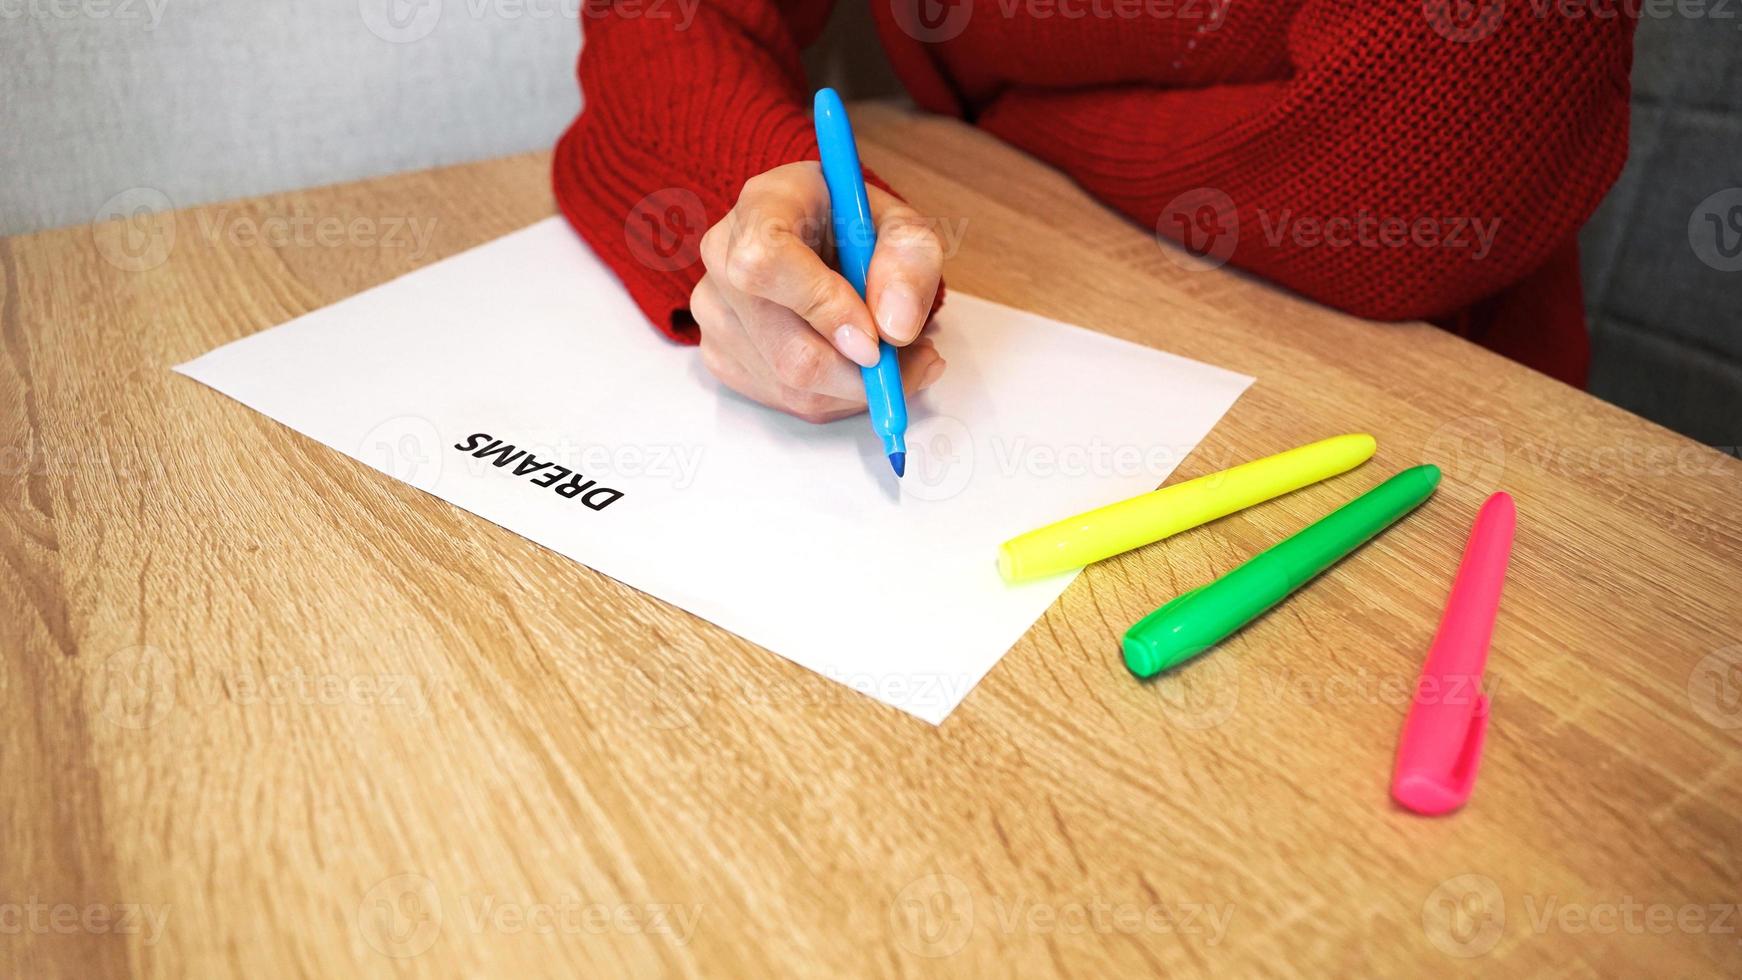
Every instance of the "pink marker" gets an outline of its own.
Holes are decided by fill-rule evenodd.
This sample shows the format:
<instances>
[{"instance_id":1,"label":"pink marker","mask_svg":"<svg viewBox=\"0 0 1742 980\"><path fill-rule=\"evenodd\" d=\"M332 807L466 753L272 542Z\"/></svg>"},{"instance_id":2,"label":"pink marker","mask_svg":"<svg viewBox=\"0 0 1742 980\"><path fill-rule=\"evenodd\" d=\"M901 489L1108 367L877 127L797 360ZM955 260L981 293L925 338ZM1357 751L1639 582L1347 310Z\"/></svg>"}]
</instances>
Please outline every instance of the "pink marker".
<instances>
[{"instance_id":1,"label":"pink marker","mask_svg":"<svg viewBox=\"0 0 1742 980\"><path fill-rule=\"evenodd\" d=\"M1512 497L1501 491L1490 496L1478 513L1440 625L1428 655L1402 734L1392 786L1393 799L1408 809L1430 816L1450 812L1464 805L1472 791L1491 707L1480 687L1515 530L1516 512Z\"/></svg>"}]
</instances>

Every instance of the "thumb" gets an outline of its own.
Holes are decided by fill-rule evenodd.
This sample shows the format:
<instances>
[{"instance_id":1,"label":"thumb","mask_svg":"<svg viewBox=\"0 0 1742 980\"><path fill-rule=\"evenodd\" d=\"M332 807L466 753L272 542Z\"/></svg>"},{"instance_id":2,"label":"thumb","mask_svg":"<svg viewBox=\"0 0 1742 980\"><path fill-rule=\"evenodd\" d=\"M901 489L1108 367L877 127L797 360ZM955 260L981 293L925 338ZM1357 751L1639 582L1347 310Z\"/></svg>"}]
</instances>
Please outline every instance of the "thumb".
<instances>
[{"instance_id":1,"label":"thumb","mask_svg":"<svg viewBox=\"0 0 1742 980\"><path fill-rule=\"evenodd\" d=\"M874 187L870 194L879 234L867 277L867 301L883 339L900 347L910 343L918 336L930 312L942 276L943 246L932 225L899 199Z\"/></svg>"}]
</instances>

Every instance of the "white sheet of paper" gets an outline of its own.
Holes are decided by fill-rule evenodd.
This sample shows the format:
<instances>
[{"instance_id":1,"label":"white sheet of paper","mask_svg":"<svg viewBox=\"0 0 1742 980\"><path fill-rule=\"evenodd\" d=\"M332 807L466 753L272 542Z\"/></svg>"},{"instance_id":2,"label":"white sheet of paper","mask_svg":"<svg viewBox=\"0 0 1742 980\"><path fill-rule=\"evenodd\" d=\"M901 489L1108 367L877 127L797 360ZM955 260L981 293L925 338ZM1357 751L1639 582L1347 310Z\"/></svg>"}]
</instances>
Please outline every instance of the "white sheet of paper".
<instances>
[{"instance_id":1,"label":"white sheet of paper","mask_svg":"<svg viewBox=\"0 0 1742 980\"><path fill-rule=\"evenodd\" d=\"M1010 588L995 572L996 548L1012 534L1157 486L1223 415L1253 379L952 291L934 329L949 368L935 388L910 401L908 476L896 481L864 416L817 427L762 408L718 386L695 353L655 334L614 275L555 217L280 326L227 345L175 369L347 455L927 721L938 724L1063 591L1075 574ZM597 483L573 498L556 491L570 481L557 466ZM485 460L458 447L488 448L496 440L516 448ZM1118 657L1117 636L1107 636L1108 657Z\"/></svg>"}]
</instances>

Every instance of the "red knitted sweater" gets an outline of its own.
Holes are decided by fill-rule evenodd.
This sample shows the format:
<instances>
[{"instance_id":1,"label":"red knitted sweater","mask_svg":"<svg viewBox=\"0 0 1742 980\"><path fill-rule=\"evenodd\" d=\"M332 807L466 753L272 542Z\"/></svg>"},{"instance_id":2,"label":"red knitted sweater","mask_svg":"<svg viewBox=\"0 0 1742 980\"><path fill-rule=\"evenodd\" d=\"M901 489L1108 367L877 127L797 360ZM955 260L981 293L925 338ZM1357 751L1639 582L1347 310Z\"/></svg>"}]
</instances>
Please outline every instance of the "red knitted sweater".
<instances>
[{"instance_id":1,"label":"red knitted sweater","mask_svg":"<svg viewBox=\"0 0 1742 980\"><path fill-rule=\"evenodd\" d=\"M1330 306L1375 319L1427 318L1574 384L1583 384L1588 356L1574 235L1617 175L1626 156L1632 20L1621 3L1483 0L1478 8L1452 0L870 0L881 41L898 75L923 109L962 117L1060 169L1114 209L1214 260L1226 260ZM556 148L553 183L560 207L656 324L680 342L696 340L686 301L702 270L697 254L700 233L729 210L746 178L780 164L817 157L799 51L821 31L833 0L587 0L579 74L587 106Z\"/></svg>"}]
</instances>

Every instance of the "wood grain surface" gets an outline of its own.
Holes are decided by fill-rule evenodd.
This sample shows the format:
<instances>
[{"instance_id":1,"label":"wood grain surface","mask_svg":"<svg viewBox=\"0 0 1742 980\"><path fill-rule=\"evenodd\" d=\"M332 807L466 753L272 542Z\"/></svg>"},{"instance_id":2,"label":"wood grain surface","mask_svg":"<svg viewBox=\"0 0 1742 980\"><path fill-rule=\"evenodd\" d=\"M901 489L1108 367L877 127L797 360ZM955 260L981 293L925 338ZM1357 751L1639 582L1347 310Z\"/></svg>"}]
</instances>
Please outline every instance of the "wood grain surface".
<instances>
[{"instance_id":1,"label":"wood grain surface","mask_svg":"<svg viewBox=\"0 0 1742 980\"><path fill-rule=\"evenodd\" d=\"M947 279L971 292L1259 378L1175 480L1349 430L1375 433L1379 454L1362 470L1088 570L941 728L921 723L312 442L171 370L170 366L551 214L542 154L0 240L1 639L0 970L9 976L1049 976L1330 974L1692 975L1742 971L1742 464L1426 326L1370 324L1334 313L1227 269L1204 269L1092 202L1060 175L960 124L867 105L857 111L866 160L959 236ZM1487 679L1495 713L1474 801L1451 819L1421 819L1392 807L1386 785L1404 709L1475 509L1496 488L1516 496L1522 520ZM1117 655L1124 627L1399 469L1437 462L1446 480L1427 506L1211 655L1153 683L1134 682Z\"/></svg>"}]
</instances>

